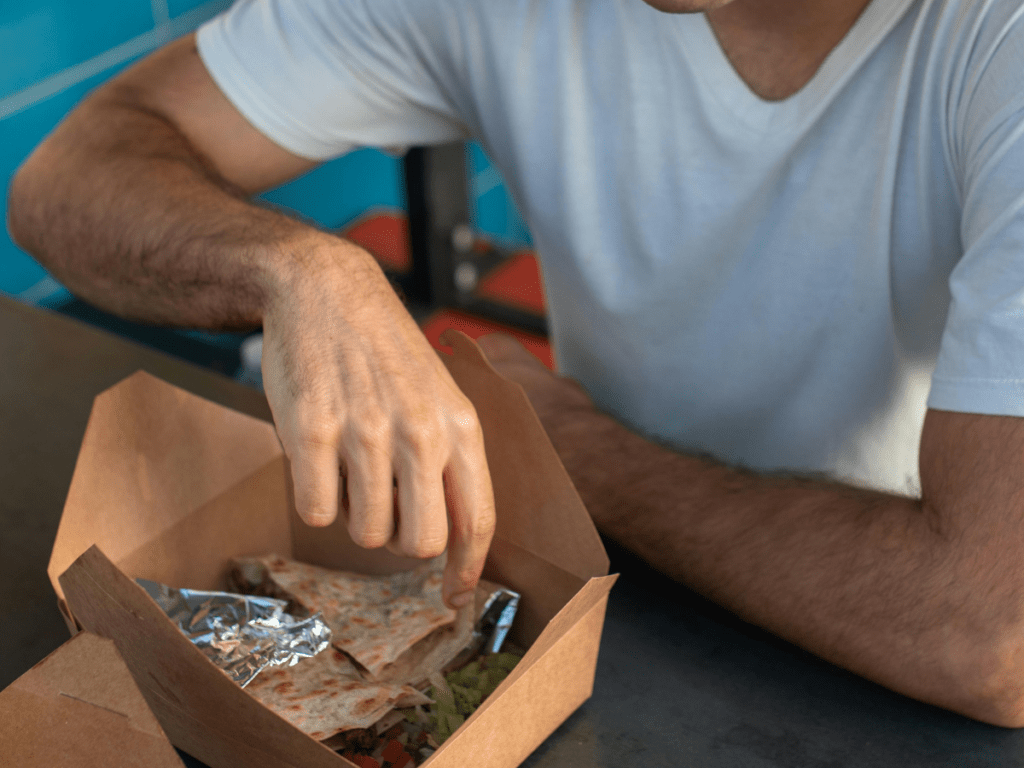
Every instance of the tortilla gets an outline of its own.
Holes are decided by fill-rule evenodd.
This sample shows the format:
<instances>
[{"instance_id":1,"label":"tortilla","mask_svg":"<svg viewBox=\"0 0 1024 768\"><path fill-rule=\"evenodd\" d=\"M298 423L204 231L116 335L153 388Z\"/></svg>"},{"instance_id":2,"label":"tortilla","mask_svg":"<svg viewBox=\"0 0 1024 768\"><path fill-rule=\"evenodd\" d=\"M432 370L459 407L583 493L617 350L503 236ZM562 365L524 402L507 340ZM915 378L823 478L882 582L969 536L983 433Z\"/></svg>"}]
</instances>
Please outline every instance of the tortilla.
<instances>
[{"instance_id":1,"label":"tortilla","mask_svg":"<svg viewBox=\"0 0 1024 768\"><path fill-rule=\"evenodd\" d=\"M259 701L314 739L323 740L345 730L370 727L395 706L404 707L429 703L430 699L409 685L365 681L355 666L343 653L329 648L311 659L304 659L293 666L280 666L264 669L245 689Z\"/></svg>"},{"instance_id":2,"label":"tortilla","mask_svg":"<svg viewBox=\"0 0 1024 768\"><path fill-rule=\"evenodd\" d=\"M267 588L268 579L279 591L312 613L320 612L332 632L332 644L349 655L373 677L437 628L452 624L458 614L444 604L441 593L445 555L435 558L412 570L385 576L371 576L327 569L271 555L257 558L242 558L234 561L234 578Z\"/></svg>"},{"instance_id":3,"label":"tortilla","mask_svg":"<svg viewBox=\"0 0 1024 768\"><path fill-rule=\"evenodd\" d=\"M459 610L455 621L447 625L437 628L410 648L393 662L382 667L375 678L381 681L417 685L426 680L430 674L446 668L473 640L474 630L482 615L488 599L493 592L501 588L497 584L481 579L477 586L473 602Z\"/></svg>"}]
</instances>

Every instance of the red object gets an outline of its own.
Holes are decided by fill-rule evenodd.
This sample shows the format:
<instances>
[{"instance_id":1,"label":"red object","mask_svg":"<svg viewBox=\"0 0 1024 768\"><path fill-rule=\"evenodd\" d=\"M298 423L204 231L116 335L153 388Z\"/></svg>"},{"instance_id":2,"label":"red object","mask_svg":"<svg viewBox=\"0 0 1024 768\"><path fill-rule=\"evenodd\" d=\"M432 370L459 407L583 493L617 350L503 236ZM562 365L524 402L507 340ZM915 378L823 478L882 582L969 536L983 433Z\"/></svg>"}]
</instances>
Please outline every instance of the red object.
<instances>
[{"instance_id":1,"label":"red object","mask_svg":"<svg viewBox=\"0 0 1024 768\"><path fill-rule=\"evenodd\" d=\"M379 762L371 757L363 755L357 755L352 758L352 762L360 768L382 768Z\"/></svg>"},{"instance_id":2,"label":"red object","mask_svg":"<svg viewBox=\"0 0 1024 768\"><path fill-rule=\"evenodd\" d=\"M488 273L479 283L477 292L480 296L511 305L543 315L545 311L545 301L538 263L533 253L524 251L515 254Z\"/></svg>"},{"instance_id":3,"label":"red object","mask_svg":"<svg viewBox=\"0 0 1024 768\"><path fill-rule=\"evenodd\" d=\"M355 221L340 232L341 236L361 246L371 253L385 268L399 272L408 271L411 267L411 259L409 241L408 223L404 213L376 212Z\"/></svg>"},{"instance_id":4,"label":"red object","mask_svg":"<svg viewBox=\"0 0 1024 768\"><path fill-rule=\"evenodd\" d=\"M377 211L361 217L340 231L341 235L371 252L383 266L393 271L404 272L411 268L408 222L403 212ZM523 251L515 254L487 274L480 282L477 291L480 296L508 304L540 314L545 314L545 302L539 266L534 253ZM486 239L477 240L477 249L487 251Z\"/></svg>"},{"instance_id":5,"label":"red object","mask_svg":"<svg viewBox=\"0 0 1024 768\"><path fill-rule=\"evenodd\" d=\"M403 751L395 762L391 766L391 768L405 768L408 766L413 764L413 759L407 752Z\"/></svg>"},{"instance_id":6,"label":"red object","mask_svg":"<svg viewBox=\"0 0 1024 768\"><path fill-rule=\"evenodd\" d=\"M449 328L454 328L474 339L490 333L503 332L516 337L523 345L549 368L554 369L552 353L548 341L544 338L454 310L441 310L428 318L421 327L431 345L438 349L445 348L438 337Z\"/></svg>"},{"instance_id":7,"label":"red object","mask_svg":"<svg viewBox=\"0 0 1024 768\"><path fill-rule=\"evenodd\" d=\"M385 747L381 755L383 760L389 762L394 762L404 751L401 743L394 739L391 739Z\"/></svg>"},{"instance_id":8,"label":"red object","mask_svg":"<svg viewBox=\"0 0 1024 768\"><path fill-rule=\"evenodd\" d=\"M411 269L408 223L403 212L378 212L362 217L341 231L341 235L369 251L386 269L401 272ZM477 293L481 296L541 314L546 311L538 264L534 255L524 251L514 255L487 274L480 282ZM488 333L503 332L513 335L548 367L554 369L553 359L549 344L545 338L452 310L441 310L430 317L423 325L423 330L434 347L440 349L439 335L448 328L454 327L475 339Z\"/></svg>"}]
</instances>

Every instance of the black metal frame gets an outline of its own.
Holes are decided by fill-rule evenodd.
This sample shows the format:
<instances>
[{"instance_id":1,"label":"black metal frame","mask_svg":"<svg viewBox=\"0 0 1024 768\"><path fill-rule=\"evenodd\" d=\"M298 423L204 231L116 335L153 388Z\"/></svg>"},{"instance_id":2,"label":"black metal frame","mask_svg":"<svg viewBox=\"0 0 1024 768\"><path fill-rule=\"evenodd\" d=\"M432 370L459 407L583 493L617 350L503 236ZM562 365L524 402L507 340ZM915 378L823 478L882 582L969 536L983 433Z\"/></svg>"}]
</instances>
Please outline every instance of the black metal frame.
<instances>
[{"instance_id":1,"label":"black metal frame","mask_svg":"<svg viewBox=\"0 0 1024 768\"><path fill-rule=\"evenodd\" d=\"M437 307L452 308L543 336L547 335L547 322L545 316L480 297L471 290L460 290L454 277L461 263L470 262L478 274L509 257L511 252L491 245L485 252L472 247L456 248L456 233L469 230L471 219L465 143L455 143L431 147L416 147L407 152L404 163L412 268L406 275L396 276L396 282L409 300Z\"/></svg>"}]
</instances>

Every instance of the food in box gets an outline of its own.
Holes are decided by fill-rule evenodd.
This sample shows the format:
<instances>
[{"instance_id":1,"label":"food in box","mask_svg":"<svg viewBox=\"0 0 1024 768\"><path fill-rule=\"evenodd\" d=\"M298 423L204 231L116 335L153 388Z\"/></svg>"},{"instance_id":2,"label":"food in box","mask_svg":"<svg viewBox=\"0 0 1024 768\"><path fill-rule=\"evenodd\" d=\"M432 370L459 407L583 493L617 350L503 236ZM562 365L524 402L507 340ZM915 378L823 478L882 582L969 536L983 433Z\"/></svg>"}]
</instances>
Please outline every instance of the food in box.
<instances>
[{"instance_id":1,"label":"food in box","mask_svg":"<svg viewBox=\"0 0 1024 768\"><path fill-rule=\"evenodd\" d=\"M72 630L85 629L113 640L141 691L174 744L212 766L343 766L349 762L261 705L209 661L180 632L134 580L142 578L177 587L214 590L226 588L231 559L274 552L307 563L371 574L409 570L419 563L381 550L365 551L352 543L342 523L314 530L301 523L292 506L288 466L271 425L198 398L141 372L96 397L48 569L63 613ZM597 533L521 389L494 373L474 343L461 335L452 339L454 354L444 357L451 373L476 408L483 427L497 510L497 529L483 576L523 595L511 640L527 651L521 662L430 760L435 766L516 766L590 695L607 597L615 576L607 576L608 562Z\"/></svg>"}]
</instances>

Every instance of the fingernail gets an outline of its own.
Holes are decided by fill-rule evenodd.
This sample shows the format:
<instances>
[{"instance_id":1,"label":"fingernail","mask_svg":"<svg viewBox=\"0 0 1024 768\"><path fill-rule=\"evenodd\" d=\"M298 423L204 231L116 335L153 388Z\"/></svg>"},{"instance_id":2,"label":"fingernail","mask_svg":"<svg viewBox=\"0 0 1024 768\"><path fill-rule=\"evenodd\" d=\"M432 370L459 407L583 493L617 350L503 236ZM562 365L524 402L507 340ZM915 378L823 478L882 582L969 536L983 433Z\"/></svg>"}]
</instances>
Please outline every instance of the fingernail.
<instances>
[{"instance_id":1,"label":"fingernail","mask_svg":"<svg viewBox=\"0 0 1024 768\"><path fill-rule=\"evenodd\" d=\"M451 596L449 599L449 603L456 608L460 608L466 605L474 596L474 591L467 591Z\"/></svg>"}]
</instances>

